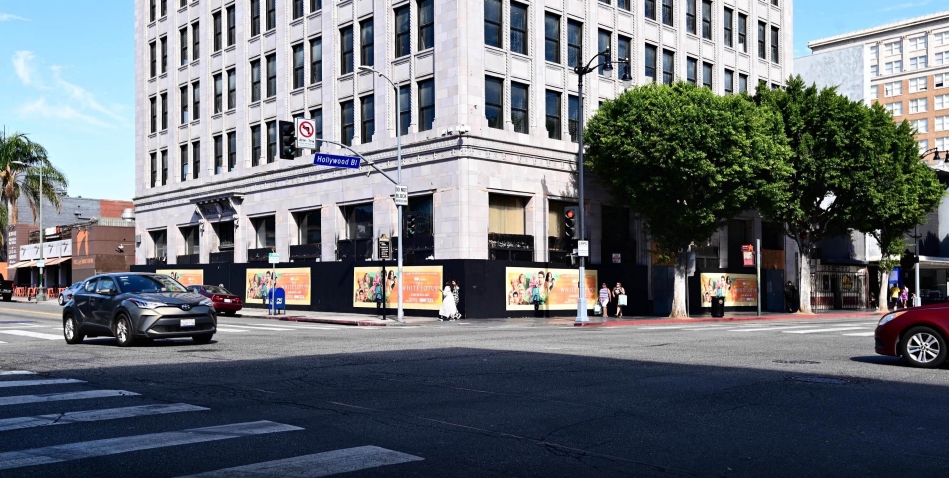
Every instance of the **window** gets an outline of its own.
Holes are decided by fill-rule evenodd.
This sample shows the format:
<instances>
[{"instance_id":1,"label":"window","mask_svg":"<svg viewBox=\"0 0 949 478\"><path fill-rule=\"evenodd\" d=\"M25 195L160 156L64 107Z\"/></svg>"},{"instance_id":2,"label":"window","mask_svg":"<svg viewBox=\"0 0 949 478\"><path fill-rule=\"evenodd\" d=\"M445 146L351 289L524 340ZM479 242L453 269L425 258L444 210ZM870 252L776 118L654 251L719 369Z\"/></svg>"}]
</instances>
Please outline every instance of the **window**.
<instances>
[{"instance_id":1,"label":"window","mask_svg":"<svg viewBox=\"0 0 949 478\"><path fill-rule=\"evenodd\" d=\"M266 216L268 217L253 218L251 222L254 229L254 243L255 248L271 248L275 247L275 235L276 231L275 216Z\"/></svg>"},{"instance_id":2,"label":"window","mask_svg":"<svg viewBox=\"0 0 949 478\"><path fill-rule=\"evenodd\" d=\"M411 120L411 106L412 102L411 87L410 85L403 85L399 87L398 94L398 120L399 136L404 135L408 133Z\"/></svg>"},{"instance_id":3,"label":"window","mask_svg":"<svg viewBox=\"0 0 949 478\"><path fill-rule=\"evenodd\" d=\"M250 0L250 34L252 37L260 34L260 17L261 13L260 8L260 0Z\"/></svg>"},{"instance_id":4,"label":"window","mask_svg":"<svg viewBox=\"0 0 949 478\"><path fill-rule=\"evenodd\" d=\"M651 79L651 81L655 82L657 78L657 47L646 43L645 48L645 69L644 71L645 77Z\"/></svg>"},{"instance_id":5,"label":"window","mask_svg":"<svg viewBox=\"0 0 949 478\"><path fill-rule=\"evenodd\" d=\"M260 60L253 60L251 63L251 102L258 102L261 98L261 79Z\"/></svg>"},{"instance_id":6,"label":"window","mask_svg":"<svg viewBox=\"0 0 949 478\"><path fill-rule=\"evenodd\" d=\"M153 188L157 186L157 160L156 153L152 152L150 155L150 187Z\"/></svg>"},{"instance_id":7,"label":"window","mask_svg":"<svg viewBox=\"0 0 949 478\"><path fill-rule=\"evenodd\" d=\"M222 174L223 158L223 139L221 135L217 135L213 137L214 143L214 174Z\"/></svg>"},{"instance_id":8,"label":"window","mask_svg":"<svg viewBox=\"0 0 949 478\"><path fill-rule=\"evenodd\" d=\"M675 78L674 70L675 70L674 52L667 50L663 50L663 58L662 69L663 79L662 77L663 84L670 85L674 82Z\"/></svg>"},{"instance_id":9,"label":"window","mask_svg":"<svg viewBox=\"0 0 949 478\"><path fill-rule=\"evenodd\" d=\"M561 93L559 92L547 90L545 97L546 130L547 130L548 138L560 140L562 135Z\"/></svg>"},{"instance_id":10,"label":"window","mask_svg":"<svg viewBox=\"0 0 949 478\"><path fill-rule=\"evenodd\" d=\"M236 108L236 89L237 85L236 74L236 69L232 69L227 72L228 84L227 109L230 110Z\"/></svg>"},{"instance_id":11,"label":"window","mask_svg":"<svg viewBox=\"0 0 949 478\"><path fill-rule=\"evenodd\" d=\"M940 65L949 64L949 52L942 52L934 54L934 65Z\"/></svg>"},{"instance_id":12,"label":"window","mask_svg":"<svg viewBox=\"0 0 949 478\"><path fill-rule=\"evenodd\" d=\"M733 10L729 8L724 9L723 23L724 41L724 45L728 47L733 47Z\"/></svg>"},{"instance_id":13,"label":"window","mask_svg":"<svg viewBox=\"0 0 949 478\"><path fill-rule=\"evenodd\" d=\"M266 14L266 32L275 29L276 25L276 0L266 0L266 5L267 9Z\"/></svg>"},{"instance_id":14,"label":"window","mask_svg":"<svg viewBox=\"0 0 949 478\"><path fill-rule=\"evenodd\" d=\"M510 7L510 48L512 52L523 54L527 55L527 6L516 2L511 2Z\"/></svg>"},{"instance_id":15,"label":"window","mask_svg":"<svg viewBox=\"0 0 949 478\"><path fill-rule=\"evenodd\" d=\"M304 77L305 69L304 45L301 43L292 47L293 65L293 89L301 88L305 85L305 81Z\"/></svg>"},{"instance_id":16,"label":"window","mask_svg":"<svg viewBox=\"0 0 949 478\"><path fill-rule=\"evenodd\" d=\"M709 63L703 63L703 76L702 78L703 82L703 86L712 89L713 87L713 65Z\"/></svg>"},{"instance_id":17,"label":"window","mask_svg":"<svg viewBox=\"0 0 949 478\"><path fill-rule=\"evenodd\" d=\"M902 82L900 81L893 82L884 84L884 96L888 97L902 94Z\"/></svg>"},{"instance_id":18,"label":"window","mask_svg":"<svg viewBox=\"0 0 949 478\"><path fill-rule=\"evenodd\" d=\"M909 43L910 51L921 50L926 49L927 41L925 36L921 36L909 39Z\"/></svg>"},{"instance_id":19,"label":"window","mask_svg":"<svg viewBox=\"0 0 949 478\"><path fill-rule=\"evenodd\" d=\"M189 46L188 37L188 31L186 27L179 30L180 46L180 61L182 66L188 63L188 44Z\"/></svg>"},{"instance_id":20,"label":"window","mask_svg":"<svg viewBox=\"0 0 949 478\"><path fill-rule=\"evenodd\" d=\"M896 102L894 103L890 103L885 105L885 109L891 113L894 117L902 115L902 102Z\"/></svg>"},{"instance_id":21,"label":"window","mask_svg":"<svg viewBox=\"0 0 949 478\"><path fill-rule=\"evenodd\" d=\"M322 9L322 0L310 0L310 9L311 13L316 12Z\"/></svg>"},{"instance_id":22,"label":"window","mask_svg":"<svg viewBox=\"0 0 949 478\"><path fill-rule=\"evenodd\" d=\"M910 63L909 69L911 70L922 69L927 67L927 57L925 56L916 57L910 58Z\"/></svg>"},{"instance_id":23,"label":"window","mask_svg":"<svg viewBox=\"0 0 949 478\"><path fill-rule=\"evenodd\" d=\"M949 45L949 31L938 33L934 33L934 45L936 46Z\"/></svg>"},{"instance_id":24,"label":"window","mask_svg":"<svg viewBox=\"0 0 949 478\"><path fill-rule=\"evenodd\" d=\"M156 0L150 0L149 7L149 22L154 22L156 19Z\"/></svg>"},{"instance_id":25,"label":"window","mask_svg":"<svg viewBox=\"0 0 949 478\"><path fill-rule=\"evenodd\" d=\"M693 34L697 34L697 17L696 4L697 0L686 0L686 27L687 33Z\"/></svg>"},{"instance_id":26,"label":"window","mask_svg":"<svg viewBox=\"0 0 949 478\"><path fill-rule=\"evenodd\" d=\"M617 58L622 59L631 59L632 40L630 38L620 35L618 39ZM632 76L631 64L627 63L625 64L613 65L618 68L618 78L621 78L628 73Z\"/></svg>"},{"instance_id":27,"label":"window","mask_svg":"<svg viewBox=\"0 0 949 478\"><path fill-rule=\"evenodd\" d=\"M160 95L161 113L161 130L166 130L168 127L168 110L167 93L163 93Z\"/></svg>"},{"instance_id":28,"label":"window","mask_svg":"<svg viewBox=\"0 0 949 478\"><path fill-rule=\"evenodd\" d=\"M702 37L705 39L712 40L713 36L712 31L712 2L709 0L703 0L702 5L702 10L703 14L702 19Z\"/></svg>"},{"instance_id":29,"label":"window","mask_svg":"<svg viewBox=\"0 0 949 478\"><path fill-rule=\"evenodd\" d=\"M353 240L373 239L373 204L360 205L346 206L341 208L346 224L346 239Z\"/></svg>"},{"instance_id":30,"label":"window","mask_svg":"<svg viewBox=\"0 0 949 478\"><path fill-rule=\"evenodd\" d=\"M236 132L227 133L228 151L228 172L232 171L236 168L237 148L236 136Z\"/></svg>"},{"instance_id":31,"label":"window","mask_svg":"<svg viewBox=\"0 0 949 478\"><path fill-rule=\"evenodd\" d=\"M551 62L560 63L560 17L550 13L545 13L545 60Z\"/></svg>"},{"instance_id":32,"label":"window","mask_svg":"<svg viewBox=\"0 0 949 478\"><path fill-rule=\"evenodd\" d=\"M419 0L418 5L418 50L423 50L434 47L434 0Z\"/></svg>"},{"instance_id":33,"label":"window","mask_svg":"<svg viewBox=\"0 0 949 478\"><path fill-rule=\"evenodd\" d=\"M927 112L927 103L928 103L926 98L920 98L918 99L913 99L909 101L910 114L922 113Z\"/></svg>"},{"instance_id":34,"label":"window","mask_svg":"<svg viewBox=\"0 0 949 478\"><path fill-rule=\"evenodd\" d=\"M879 89L877 85L874 85L870 87L870 99L873 100L877 100L879 97Z\"/></svg>"},{"instance_id":35,"label":"window","mask_svg":"<svg viewBox=\"0 0 949 478\"><path fill-rule=\"evenodd\" d=\"M321 211L317 210L297 214L298 232L298 244L302 245L311 244L321 244Z\"/></svg>"},{"instance_id":36,"label":"window","mask_svg":"<svg viewBox=\"0 0 949 478\"><path fill-rule=\"evenodd\" d=\"M917 141L919 154L922 154L929 149L928 146L928 140L923 139L925 140L919 140Z\"/></svg>"},{"instance_id":37,"label":"window","mask_svg":"<svg viewBox=\"0 0 949 478\"><path fill-rule=\"evenodd\" d=\"M419 106L418 116L419 126L419 131L427 131L432 129L435 116L435 102L434 79L431 79L418 82Z\"/></svg>"},{"instance_id":38,"label":"window","mask_svg":"<svg viewBox=\"0 0 949 478\"><path fill-rule=\"evenodd\" d=\"M188 179L189 164L188 153L188 145L184 144L180 146L179 150L180 172L180 181L183 182Z\"/></svg>"},{"instance_id":39,"label":"window","mask_svg":"<svg viewBox=\"0 0 949 478\"><path fill-rule=\"evenodd\" d=\"M879 66L877 65L872 65L871 68L871 77L875 77L879 76Z\"/></svg>"},{"instance_id":40,"label":"window","mask_svg":"<svg viewBox=\"0 0 949 478\"><path fill-rule=\"evenodd\" d=\"M304 0L292 0L292 20L295 20L304 16Z\"/></svg>"},{"instance_id":41,"label":"window","mask_svg":"<svg viewBox=\"0 0 949 478\"><path fill-rule=\"evenodd\" d=\"M196 23L192 23L192 59L195 61L199 59L200 53L200 33L199 22L194 22Z\"/></svg>"},{"instance_id":42,"label":"window","mask_svg":"<svg viewBox=\"0 0 949 478\"><path fill-rule=\"evenodd\" d=\"M514 82L511 82L511 117L515 132L529 134L529 104L528 85Z\"/></svg>"},{"instance_id":43,"label":"window","mask_svg":"<svg viewBox=\"0 0 949 478\"><path fill-rule=\"evenodd\" d=\"M198 178L200 170L200 144L199 140L192 143L192 173L194 178Z\"/></svg>"},{"instance_id":44,"label":"window","mask_svg":"<svg viewBox=\"0 0 949 478\"><path fill-rule=\"evenodd\" d=\"M374 35L373 20L369 19L360 23L360 65L373 66L374 64ZM301 74L302 72L302 45L301 48Z\"/></svg>"},{"instance_id":45,"label":"window","mask_svg":"<svg viewBox=\"0 0 949 478\"><path fill-rule=\"evenodd\" d=\"M578 132L579 124L579 96L568 95L568 132L570 136L570 140L575 143L578 142L579 130Z\"/></svg>"},{"instance_id":46,"label":"window","mask_svg":"<svg viewBox=\"0 0 949 478\"><path fill-rule=\"evenodd\" d=\"M216 52L221 50L222 46L222 21L221 12L220 11L213 13L212 17L213 29L213 51Z\"/></svg>"},{"instance_id":47,"label":"window","mask_svg":"<svg viewBox=\"0 0 949 478\"><path fill-rule=\"evenodd\" d=\"M746 53L748 52L747 39L747 15L739 13L738 16L738 48L741 52Z\"/></svg>"},{"instance_id":48,"label":"window","mask_svg":"<svg viewBox=\"0 0 949 478\"><path fill-rule=\"evenodd\" d=\"M351 146L353 141L355 131L354 128L354 104L352 100L341 103L341 121L342 125L341 132L341 142L347 146Z\"/></svg>"},{"instance_id":49,"label":"window","mask_svg":"<svg viewBox=\"0 0 949 478\"><path fill-rule=\"evenodd\" d=\"M691 58L687 58L687 62L686 81L695 87L697 85L698 77L697 69L698 67L698 63L697 59Z\"/></svg>"},{"instance_id":50,"label":"window","mask_svg":"<svg viewBox=\"0 0 949 478\"><path fill-rule=\"evenodd\" d=\"M935 147L939 150L944 152L949 151L949 137L945 137L941 138L937 138L935 141Z\"/></svg>"},{"instance_id":51,"label":"window","mask_svg":"<svg viewBox=\"0 0 949 478\"><path fill-rule=\"evenodd\" d=\"M941 110L949 108L949 95L939 95L934 97L934 110Z\"/></svg>"},{"instance_id":52,"label":"window","mask_svg":"<svg viewBox=\"0 0 949 478\"><path fill-rule=\"evenodd\" d=\"M410 35L410 10L408 6L395 9L395 54L396 58L405 56L411 54Z\"/></svg>"},{"instance_id":53,"label":"window","mask_svg":"<svg viewBox=\"0 0 949 478\"><path fill-rule=\"evenodd\" d=\"M341 74L348 74L353 72L354 68L354 60L353 51L354 47L353 28L350 26L340 30L340 42L341 54L340 58L341 62Z\"/></svg>"},{"instance_id":54,"label":"window","mask_svg":"<svg viewBox=\"0 0 949 478\"><path fill-rule=\"evenodd\" d=\"M724 90L725 94L732 94L734 89L734 72L728 69L724 69Z\"/></svg>"},{"instance_id":55,"label":"window","mask_svg":"<svg viewBox=\"0 0 949 478\"><path fill-rule=\"evenodd\" d=\"M488 121L489 128L503 129L503 80L491 77L485 77L485 115Z\"/></svg>"},{"instance_id":56,"label":"window","mask_svg":"<svg viewBox=\"0 0 949 478\"><path fill-rule=\"evenodd\" d=\"M164 18L167 14L167 0L160 0L160 16Z\"/></svg>"},{"instance_id":57,"label":"window","mask_svg":"<svg viewBox=\"0 0 949 478\"><path fill-rule=\"evenodd\" d=\"M645 18L653 20L656 20L656 0L645 0L644 3L645 10L644 13Z\"/></svg>"},{"instance_id":58,"label":"window","mask_svg":"<svg viewBox=\"0 0 949 478\"><path fill-rule=\"evenodd\" d=\"M917 133L928 133L928 119L919 119L917 120L910 121L910 125L915 129Z\"/></svg>"},{"instance_id":59,"label":"window","mask_svg":"<svg viewBox=\"0 0 949 478\"><path fill-rule=\"evenodd\" d=\"M879 47L878 45L874 45L869 47L870 56L872 60L875 60L879 58Z\"/></svg>"},{"instance_id":60,"label":"window","mask_svg":"<svg viewBox=\"0 0 949 478\"><path fill-rule=\"evenodd\" d=\"M270 164L275 161L277 154L277 132L276 121L271 121L266 123L267 135L267 140L266 163Z\"/></svg>"},{"instance_id":61,"label":"window","mask_svg":"<svg viewBox=\"0 0 949 478\"><path fill-rule=\"evenodd\" d=\"M771 34L771 61L774 63L780 63L780 51L779 44L780 46L779 38L780 34L778 28L772 26L770 30Z\"/></svg>"},{"instance_id":62,"label":"window","mask_svg":"<svg viewBox=\"0 0 949 478\"><path fill-rule=\"evenodd\" d=\"M739 74L739 93L747 93L748 91L748 76L743 74Z\"/></svg>"},{"instance_id":63,"label":"window","mask_svg":"<svg viewBox=\"0 0 949 478\"><path fill-rule=\"evenodd\" d=\"M582 23L571 20L568 20L567 24L568 28L567 35L567 51L568 55L567 62L567 67L576 67L580 66L582 51Z\"/></svg>"},{"instance_id":64,"label":"window","mask_svg":"<svg viewBox=\"0 0 949 478\"><path fill-rule=\"evenodd\" d=\"M200 83L195 81L192 85L192 112L193 120L200 120Z\"/></svg>"},{"instance_id":65,"label":"window","mask_svg":"<svg viewBox=\"0 0 949 478\"><path fill-rule=\"evenodd\" d=\"M525 207L526 199L521 197L489 193L489 233L523 235L525 232Z\"/></svg>"},{"instance_id":66,"label":"window","mask_svg":"<svg viewBox=\"0 0 949 478\"><path fill-rule=\"evenodd\" d=\"M235 8L232 4L232 6L226 8L227 22L227 46L233 46L236 42L236 23Z\"/></svg>"},{"instance_id":67,"label":"window","mask_svg":"<svg viewBox=\"0 0 949 478\"><path fill-rule=\"evenodd\" d=\"M150 133L155 133L157 130L157 110L156 97L152 97L149 99L150 103Z\"/></svg>"},{"instance_id":68,"label":"window","mask_svg":"<svg viewBox=\"0 0 949 478\"><path fill-rule=\"evenodd\" d=\"M167 150L163 150L160 152L161 158L161 185L163 186L167 185L168 179L168 154Z\"/></svg>"},{"instance_id":69,"label":"window","mask_svg":"<svg viewBox=\"0 0 949 478\"><path fill-rule=\"evenodd\" d=\"M360 99L361 123L361 143L365 144L371 142L374 134L374 96L370 95Z\"/></svg>"},{"instance_id":70,"label":"window","mask_svg":"<svg viewBox=\"0 0 949 478\"><path fill-rule=\"evenodd\" d=\"M662 22L666 25L673 26L674 10L673 0L662 0Z\"/></svg>"},{"instance_id":71,"label":"window","mask_svg":"<svg viewBox=\"0 0 949 478\"><path fill-rule=\"evenodd\" d=\"M310 79L310 83L313 84L318 83L322 81L322 37L311 40L310 45L311 58Z\"/></svg>"},{"instance_id":72,"label":"window","mask_svg":"<svg viewBox=\"0 0 949 478\"><path fill-rule=\"evenodd\" d=\"M217 74L213 76L214 88L214 114L222 113L223 105L223 91L222 74Z\"/></svg>"},{"instance_id":73,"label":"window","mask_svg":"<svg viewBox=\"0 0 949 478\"><path fill-rule=\"evenodd\" d=\"M168 61L167 54L167 37L161 37L159 40L160 44L161 56L161 73L165 74L167 70L167 65Z\"/></svg>"},{"instance_id":74,"label":"window","mask_svg":"<svg viewBox=\"0 0 949 478\"><path fill-rule=\"evenodd\" d=\"M885 54L888 55L894 55L902 53L902 45L900 41L896 41L884 44Z\"/></svg>"},{"instance_id":75,"label":"window","mask_svg":"<svg viewBox=\"0 0 949 478\"><path fill-rule=\"evenodd\" d=\"M604 30L600 29L598 32L598 52L602 52L610 49L611 41L611 35L609 31ZM610 73L604 71L603 63L599 61L598 73L601 75L610 76Z\"/></svg>"},{"instance_id":76,"label":"window","mask_svg":"<svg viewBox=\"0 0 949 478\"><path fill-rule=\"evenodd\" d=\"M149 44L149 57L150 67L149 71L150 73L150 77L153 78L157 75L156 64L157 66L156 45L155 41Z\"/></svg>"},{"instance_id":77,"label":"window","mask_svg":"<svg viewBox=\"0 0 949 478\"><path fill-rule=\"evenodd\" d=\"M181 233L184 241L184 255L196 255L200 253L200 234L199 229L196 225L191 227L184 227L180 228Z\"/></svg>"},{"instance_id":78,"label":"window","mask_svg":"<svg viewBox=\"0 0 949 478\"><path fill-rule=\"evenodd\" d=\"M276 96L277 92L277 83L276 78L277 74L276 59L276 54L271 54L266 57L267 79L267 99Z\"/></svg>"},{"instance_id":79,"label":"window","mask_svg":"<svg viewBox=\"0 0 949 478\"><path fill-rule=\"evenodd\" d=\"M321 108L317 108L310 111L310 118L314 120L315 126L315 131L314 135L316 139L323 139L323 113ZM321 142L317 141L315 151L320 151L321 147Z\"/></svg>"},{"instance_id":80,"label":"window","mask_svg":"<svg viewBox=\"0 0 949 478\"><path fill-rule=\"evenodd\" d=\"M254 167L259 165L262 151L261 125L253 125L251 128L251 166Z\"/></svg>"},{"instance_id":81,"label":"window","mask_svg":"<svg viewBox=\"0 0 949 478\"><path fill-rule=\"evenodd\" d=\"M767 59L766 36L766 24L762 22L758 22L758 57L761 59Z\"/></svg>"},{"instance_id":82,"label":"window","mask_svg":"<svg viewBox=\"0 0 949 478\"><path fill-rule=\"evenodd\" d=\"M154 254L151 258L156 258L165 259L167 254L167 234L165 229L158 231L150 231L149 234L154 244ZM132 276L139 284L148 283L139 287L132 286L133 282L126 277L120 279L123 284L123 290L130 293L134 287L136 292L146 289L146 287L150 289L155 287L157 281L150 280L144 276ZM109 277L103 277L98 282L96 289L115 289L115 283L113 279ZM180 291L176 287L174 291Z\"/></svg>"},{"instance_id":83,"label":"window","mask_svg":"<svg viewBox=\"0 0 949 478\"><path fill-rule=\"evenodd\" d=\"M949 73L942 74L938 74L934 75L934 88L941 88L949 86Z\"/></svg>"},{"instance_id":84,"label":"window","mask_svg":"<svg viewBox=\"0 0 949 478\"><path fill-rule=\"evenodd\" d=\"M486 45L498 48L502 48L502 36L501 38L502 26L501 15L502 9L501 0L484 0L484 36ZM399 50L398 32L397 34L397 57ZM398 27L398 11L396 14L397 19L396 23ZM406 24L408 23L406 18Z\"/></svg>"},{"instance_id":85,"label":"window","mask_svg":"<svg viewBox=\"0 0 949 478\"><path fill-rule=\"evenodd\" d=\"M189 121L189 107L188 86L184 86L180 88L180 124L187 124Z\"/></svg>"},{"instance_id":86,"label":"window","mask_svg":"<svg viewBox=\"0 0 949 478\"><path fill-rule=\"evenodd\" d=\"M927 81L927 77L921 77L917 78L909 79L909 92L914 93L922 91L926 91L928 88Z\"/></svg>"}]
</instances>

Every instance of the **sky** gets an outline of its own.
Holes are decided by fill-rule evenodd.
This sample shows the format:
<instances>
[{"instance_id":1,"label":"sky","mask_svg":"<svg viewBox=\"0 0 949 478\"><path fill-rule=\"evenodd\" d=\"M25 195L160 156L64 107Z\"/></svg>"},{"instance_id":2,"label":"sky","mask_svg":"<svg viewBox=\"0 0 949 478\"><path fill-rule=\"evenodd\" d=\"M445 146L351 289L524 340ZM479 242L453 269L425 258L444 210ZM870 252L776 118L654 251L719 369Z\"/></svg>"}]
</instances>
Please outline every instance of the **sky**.
<instances>
[{"instance_id":1,"label":"sky","mask_svg":"<svg viewBox=\"0 0 949 478\"><path fill-rule=\"evenodd\" d=\"M0 0L0 128L5 125L7 133L22 132L48 149L51 162L67 174L70 195L94 198L131 200L134 194L134 0ZM794 57L809 55L808 41L949 9L945 0L795 0L794 5Z\"/></svg>"}]
</instances>

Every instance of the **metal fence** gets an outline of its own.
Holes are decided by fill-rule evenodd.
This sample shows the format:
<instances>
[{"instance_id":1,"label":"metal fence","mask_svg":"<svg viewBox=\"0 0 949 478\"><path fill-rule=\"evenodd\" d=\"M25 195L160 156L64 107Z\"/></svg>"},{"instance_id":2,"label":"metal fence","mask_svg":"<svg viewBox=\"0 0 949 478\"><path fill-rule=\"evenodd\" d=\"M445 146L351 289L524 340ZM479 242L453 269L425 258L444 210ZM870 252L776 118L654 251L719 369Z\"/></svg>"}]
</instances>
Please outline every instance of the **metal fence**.
<instances>
[{"instance_id":1,"label":"metal fence","mask_svg":"<svg viewBox=\"0 0 949 478\"><path fill-rule=\"evenodd\" d=\"M867 308L869 304L868 282L865 271L858 272L850 271L816 271L811 274L811 304L813 310L854 310Z\"/></svg>"}]
</instances>

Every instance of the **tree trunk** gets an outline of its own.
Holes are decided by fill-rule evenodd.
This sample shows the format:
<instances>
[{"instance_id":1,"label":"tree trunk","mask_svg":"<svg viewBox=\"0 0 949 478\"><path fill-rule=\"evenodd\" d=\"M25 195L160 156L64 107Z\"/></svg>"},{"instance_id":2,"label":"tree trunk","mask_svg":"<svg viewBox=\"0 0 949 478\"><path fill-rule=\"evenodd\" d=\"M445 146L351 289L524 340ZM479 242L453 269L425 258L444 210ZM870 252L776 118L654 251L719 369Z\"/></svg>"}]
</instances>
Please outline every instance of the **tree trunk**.
<instances>
[{"instance_id":1,"label":"tree trunk","mask_svg":"<svg viewBox=\"0 0 949 478\"><path fill-rule=\"evenodd\" d=\"M889 271L881 270L880 287L878 298L878 305L877 312L884 313L889 312L887 292L888 292L888 285Z\"/></svg>"},{"instance_id":2,"label":"tree trunk","mask_svg":"<svg viewBox=\"0 0 949 478\"><path fill-rule=\"evenodd\" d=\"M689 248L685 247L682 252L677 253L677 259L675 268L674 289L670 318L688 318L688 312L686 306L687 282L689 252Z\"/></svg>"},{"instance_id":3,"label":"tree trunk","mask_svg":"<svg viewBox=\"0 0 949 478\"><path fill-rule=\"evenodd\" d=\"M801 250L799 257L798 272L799 270L798 279L800 284L799 289L799 313L812 314L811 301L811 275L809 259L809 255L806 250Z\"/></svg>"}]
</instances>

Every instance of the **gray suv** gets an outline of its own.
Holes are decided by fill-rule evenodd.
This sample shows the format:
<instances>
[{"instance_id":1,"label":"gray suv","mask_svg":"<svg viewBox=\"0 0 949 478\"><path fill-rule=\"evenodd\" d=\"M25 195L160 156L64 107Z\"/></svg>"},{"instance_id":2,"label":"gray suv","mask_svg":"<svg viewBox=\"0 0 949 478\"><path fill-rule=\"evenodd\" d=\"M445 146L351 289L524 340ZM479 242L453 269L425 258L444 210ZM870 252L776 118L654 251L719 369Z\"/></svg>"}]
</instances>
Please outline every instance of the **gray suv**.
<instances>
[{"instance_id":1,"label":"gray suv","mask_svg":"<svg viewBox=\"0 0 949 478\"><path fill-rule=\"evenodd\" d=\"M212 302L204 296L190 292L182 285L169 276L149 273L114 273L95 276L89 279L74 293L72 301L67 303L63 312L64 337L68 344L80 344L85 337L115 336L119 346L131 346L136 339L148 339L190 337L197 343L209 343L216 330L216 317Z\"/></svg>"}]
</instances>

